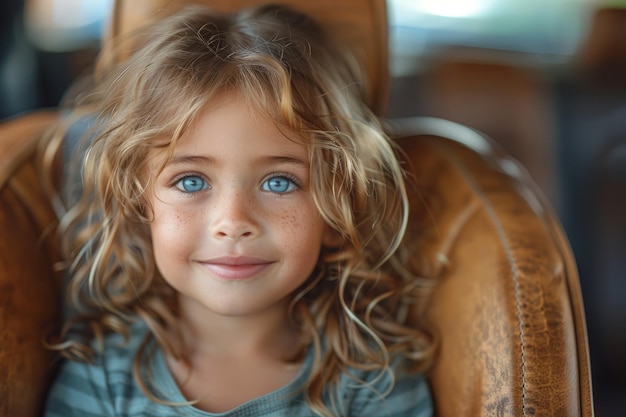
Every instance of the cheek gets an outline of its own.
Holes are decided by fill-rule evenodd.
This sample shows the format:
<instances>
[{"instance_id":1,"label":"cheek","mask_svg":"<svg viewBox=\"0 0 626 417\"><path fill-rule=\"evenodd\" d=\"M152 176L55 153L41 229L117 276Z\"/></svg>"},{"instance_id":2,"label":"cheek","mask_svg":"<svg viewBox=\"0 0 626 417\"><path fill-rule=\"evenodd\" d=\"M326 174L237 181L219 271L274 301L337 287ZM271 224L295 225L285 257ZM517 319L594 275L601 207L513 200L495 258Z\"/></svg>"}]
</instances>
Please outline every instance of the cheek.
<instances>
[{"instance_id":1,"label":"cheek","mask_svg":"<svg viewBox=\"0 0 626 417\"><path fill-rule=\"evenodd\" d=\"M290 264L299 265L304 269L311 269L315 266L321 248L324 225L323 221L315 210L302 211L295 208L279 217L276 223L276 229L280 236L283 250L289 254Z\"/></svg>"},{"instance_id":2,"label":"cheek","mask_svg":"<svg viewBox=\"0 0 626 417\"><path fill-rule=\"evenodd\" d=\"M155 259L159 266L168 264L179 259L186 259L193 245L194 238L193 233L199 229L193 222L194 217L191 212L187 212L179 209L173 210L161 209L155 211L154 219L150 226Z\"/></svg>"}]
</instances>

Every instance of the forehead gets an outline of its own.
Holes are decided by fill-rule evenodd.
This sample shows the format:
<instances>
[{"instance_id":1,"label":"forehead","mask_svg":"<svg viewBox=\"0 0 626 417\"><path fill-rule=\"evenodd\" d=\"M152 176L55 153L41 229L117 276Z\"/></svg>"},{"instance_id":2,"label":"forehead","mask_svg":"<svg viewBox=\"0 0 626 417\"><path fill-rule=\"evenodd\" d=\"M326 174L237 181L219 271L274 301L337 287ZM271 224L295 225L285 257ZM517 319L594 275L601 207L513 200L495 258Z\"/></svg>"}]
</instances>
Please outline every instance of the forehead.
<instances>
[{"instance_id":1,"label":"forehead","mask_svg":"<svg viewBox=\"0 0 626 417\"><path fill-rule=\"evenodd\" d=\"M203 154L217 157L239 152L243 156L248 156L252 153L269 156L283 156L297 158L308 163L310 154L309 145L311 141L284 124L277 121L268 112L263 110L239 93L225 93L215 97L200 110L194 119L178 138L174 138L165 149L155 150L152 156L164 166L181 155L188 156L196 154Z\"/></svg>"},{"instance_id":2,"label":"forehead","mask_svg":"<svg viewBox=\"0 0 626 417\"><path fill-rule=\"evenodd\" d=\"M252 143L261 139L272 139L278 144L290 147L305 145L304 137L292 129L279 122L269 112L237 93L220 94L204 107L198 114L194 121L182 136L180 143L191 140L200 140L208 138L221 142L233 137L243 136Z\"/></svg>"}]
</instances>

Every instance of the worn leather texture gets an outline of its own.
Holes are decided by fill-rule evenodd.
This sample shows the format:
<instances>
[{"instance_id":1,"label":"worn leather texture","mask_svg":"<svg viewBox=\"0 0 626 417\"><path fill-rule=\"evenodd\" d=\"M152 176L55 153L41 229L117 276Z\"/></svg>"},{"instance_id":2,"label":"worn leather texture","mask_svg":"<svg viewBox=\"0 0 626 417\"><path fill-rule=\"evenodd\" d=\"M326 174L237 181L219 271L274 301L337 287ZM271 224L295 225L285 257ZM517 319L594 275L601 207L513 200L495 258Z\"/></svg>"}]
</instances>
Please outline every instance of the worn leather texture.
<instances>
[{"instance_id":1,"label":"worn leather texture","mask_svg":"<svg viewBox=\"0 0 626 417\"><path fill-rule=\"evenodd\" d=\"M592 416L593 411L586 328L577 272L571 251L558 221L523 167L502 152L486 138L460 125L437 119L416 119L410 128L423 134L399 140L415 178L411 191L411 220L408 234L413 244L413 271L436 282L427 315L440 338L438 357L430 376L438 416Z\"/></svg>"},{"instance_id":2,"label":"worn leather texture","mask_svg":"<svg viewBox=\"0 0 626 417\"><path fill-rule=\"evenodd\" d=\"M53 370L53 355L45 349L42 342L45 334L59 318L60 306L60 291L58 277L54 270L54 264L58 259L58 253L51 228L55 223L55 217L41 184L40 178L36 168L37 143L43 129L56 119L54 113L41 112L2 122L0 126L0 417L38 416Z\"/></svg>"}]
</instances>

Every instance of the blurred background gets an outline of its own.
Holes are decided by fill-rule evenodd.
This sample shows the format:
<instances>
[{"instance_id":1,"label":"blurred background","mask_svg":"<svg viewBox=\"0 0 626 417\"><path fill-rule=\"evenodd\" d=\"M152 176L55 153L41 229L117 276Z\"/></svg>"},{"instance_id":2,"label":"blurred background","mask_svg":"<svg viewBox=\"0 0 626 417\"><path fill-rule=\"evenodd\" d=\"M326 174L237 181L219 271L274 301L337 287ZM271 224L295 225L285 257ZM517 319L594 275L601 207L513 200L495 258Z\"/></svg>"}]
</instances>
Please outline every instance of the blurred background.
<instances>
[{"instance_id":1,"label":"blurred background","mask_svg":"<svg viewBox=\"0 0 626 417\"><path fill-rule=\"evenodd\" d=\"M432 116L454 120L488 134L526 167L557 210L571 242L578 264L588 323L596 412L599 417L624 416L626 401L626 0L388 0L392 82L389 117ZM98 51L100 38L111 10L112 0L2 0L0 7L0 118L6 118L36 108L56 106L71 83L89 70Z\"/></svg>"}]
</instances>

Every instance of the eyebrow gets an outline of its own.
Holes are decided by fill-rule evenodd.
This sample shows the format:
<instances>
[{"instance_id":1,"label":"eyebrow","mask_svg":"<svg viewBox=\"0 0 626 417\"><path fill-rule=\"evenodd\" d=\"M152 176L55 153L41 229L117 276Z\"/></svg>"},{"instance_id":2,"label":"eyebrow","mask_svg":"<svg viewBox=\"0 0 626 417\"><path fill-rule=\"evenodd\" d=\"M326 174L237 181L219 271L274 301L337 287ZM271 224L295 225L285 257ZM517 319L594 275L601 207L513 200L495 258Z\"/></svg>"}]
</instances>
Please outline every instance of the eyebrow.
<instances>
[{"instance_id":1,"label":"eyebrow","mask_svg":"<svg viewBox=\"0 0 626 417\"><path fill-rule=\"evenodd\" d=\"M219 161L212 156L204 155L188 155L182 154L180 155L173 155L171 159L168 161L167 166L171 166L197 163L205 165L219 165ZM262 165L284 164L301 166L306 168L310 165L308 161L294 156L284 155L278 155L274 156L270 155L259 158L255 161L255 165L264 166Z\"/></svg>"},{"instance_id":2,"label":"eyebrow","mask_svg":"<svg viewBox=\"0 0 626 417\"><path fill-rule=\"evenodd\" d=\"M217 162L213 157L201 155L187 155L183 154L181 155L173 155L167 163L166 166L167 166L196 163L206 164L207 165L216 164Z\"/></svg>"},{"instance_id":3,"label":"eyebrow","mask_svg":"<svg viewBox=\"0 0 626 417\"><path fill-rule=\"evenodd\" d=\"M305 167L309 167L309 162L300 158L292 156L268 156L259 159L260 164L269 164L267 165L276 164L282 164L299 165Z\"/></svg>"}]
</instances>

